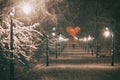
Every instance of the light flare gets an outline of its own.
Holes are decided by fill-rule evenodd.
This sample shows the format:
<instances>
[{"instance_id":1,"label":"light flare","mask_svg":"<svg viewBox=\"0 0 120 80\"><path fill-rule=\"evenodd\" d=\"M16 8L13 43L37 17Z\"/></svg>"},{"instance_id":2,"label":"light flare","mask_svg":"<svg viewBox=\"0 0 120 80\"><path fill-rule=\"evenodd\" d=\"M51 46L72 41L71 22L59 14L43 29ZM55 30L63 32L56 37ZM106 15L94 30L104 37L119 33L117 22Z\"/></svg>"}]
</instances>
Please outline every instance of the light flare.
<instances>
[{"instance_id":1,"label":"light flare","mask_svg":"<svg viewBox=\"0 0 120 80\"><path fill-rule=\"evenodd\" d=\"M29 3L24 4L26 3L24 3L22 7L23 12L28 15L28 14L32 12L33 9L31 4Z\"/></svg>"},{"instance_id":2,"label":"light flare","mask_svg":"<svg viewBox=\"0 0 120 80\"><path fill-rule=\"evenodd\" d=\"M23 2L19 1L19 2L14 0L17 8L15 9L17 9L16 12L17 10L16 14L19 18L21 20L27 24L30 24L28 23L34 24L34 22L36 22L43 23L43 24L47 22L45 21L49 21L49 23L56 26L58 22L59 14L61 14L61 11L57 11L59 10L59 6L58 8L56 8L59 2L60 3L64 1L62 0L29 0L25 1L25 0Z\"/></svg>"},{"instance_id":3,"label":"light flare","mask_svg":"<svg viewBox=\"0 0 120 80\"><path fill-rule=\"evenodd\" d=\"M104 33L105 37L109 37L110 36L110 32L109 31L105 31Z\"/></svg>"}]
</instances>

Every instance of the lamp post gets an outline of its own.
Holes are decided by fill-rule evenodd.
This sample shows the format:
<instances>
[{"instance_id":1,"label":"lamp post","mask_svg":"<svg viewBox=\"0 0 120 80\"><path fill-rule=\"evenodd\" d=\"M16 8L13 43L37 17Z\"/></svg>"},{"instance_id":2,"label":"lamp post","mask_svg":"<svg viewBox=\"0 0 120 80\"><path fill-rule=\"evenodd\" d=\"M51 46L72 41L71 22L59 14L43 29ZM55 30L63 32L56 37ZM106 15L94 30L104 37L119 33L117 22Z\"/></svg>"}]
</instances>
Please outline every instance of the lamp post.
<instances>
[{"instance_id":1,"label":"lamp post","mask_svg":"<svg viewBox=\"0 0 120 80\"><path fill-rule=\"evenodd\" d=\"M57 41L56 28L54 26L53 28L52 31L53 29L52 36L54 38L56 38L55 42L56 40L55 45L55 58L57 59L58 56L57 51L58 53L57 46L58 42Z\"/></svg>"},{"instance_id":2,"label":"lamp post","mask_svg":"<svg viewBox=\"0 0 120 80\"><path fill-rule=\"evenodd\" d=\"M89 34L88 39L88 51L89 53L90 43L89 43L92 39L90 35Z\"/></svg>"},{"instance_id":3,"label":"lamp post","mask_svg":"<svg viewBox=\"0 0 120 80\"><path fill-rule=\"evenodd\" d=\"M9 14L10 16L10 80L14 80L14 59L13 48L14 50L13 45L13 19L15 12L14 7Z\"/></svg>"},{"instance_id":4,"label":"lamp post","mask_svg":"<svg viewBox=\"0 0 120 80\"><path fill-rule=\"evenodd\" d=\"M56 40L56 46L55 44L56 50L56 60L58 56L57 52L58 54L57 46L58 42Z\"/></svg>"},{"instance_id":5,"label":"lamp post","mask_svg":"<svg viewBox=\"0 0 120 80\"><path fill-rule=\"evenodd\" d=\"M14 56L13 49L14 51L13 43L14 45L13 36L13 18L15 14L15 10L16 9L12 8L9 14L10 18L10 80L14 80ZM28 13L27 11L27 14L30 13L30 8ZM23 6L23 8L24 8L24 7ZM27 7L27 9L28 9L28 8ZM24 11L25 13L25 10Z\"/></svg>"},{"instance_id":6,"label":"lamp post","mask_svg":"<svg viewBox=\"0 0 120 80\"><path fill-rule=\"evenodd\" d=\"M112 40L112 44L111 57L111 66L114 66L114 37L113 32L111 32L106 26L106 30L104 31L104 35L105 37L109 37L110 36Z\"/></svg>"},{"instance_id":7,"label":"lamp post","mask_svg":"<svg viewBox=\"0 0 120 80\"><path fill-rule=\"evenodd\" d=\"M84 48L86 52L86 46L87 38L85 36L83 40L85 43Z\"/></svg>"},{"instance_id":8,"label":"lamp post","mask_svg":"<svg viewBox=\"0 0 120 80\"><path fill-rule=\"evenodd\" d=\"M64 39L61 33L58 38L59 46L58 45L59 51L59 56L62 52L62 46L63 48L62 43Z\"/></svg>"},{"instance_id":9,"label":"lamp post","mask_svg":"<svg viewBox=\"0 0 120 80\"><path fill-rule=\"evenodd\" d=\"M114 66L114 37L113 33L111 34L112 40L112 45L111 58L112 58L111 65Z\"/></svg>"},{"instance_id":10,"label":"lamp post","mask_svg":"<svg viewBox=\"0 0 120 80\"><path fill-rule=\"evenodd\" d=\"M48 41L48 36L46 36L46 66L49 66L49 60L48 56L49 52Z\"/></svg>"}]
</instances>

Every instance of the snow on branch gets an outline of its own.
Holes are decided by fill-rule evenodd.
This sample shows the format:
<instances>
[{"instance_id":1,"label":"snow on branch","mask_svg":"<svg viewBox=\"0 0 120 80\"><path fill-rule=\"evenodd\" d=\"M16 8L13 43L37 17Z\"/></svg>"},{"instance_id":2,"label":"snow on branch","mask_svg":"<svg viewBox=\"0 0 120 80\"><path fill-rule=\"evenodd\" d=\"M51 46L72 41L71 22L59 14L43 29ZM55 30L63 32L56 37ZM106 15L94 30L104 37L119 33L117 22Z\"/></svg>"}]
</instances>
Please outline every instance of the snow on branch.
<instances>
[{"instance_id":1,"label":"snow on branch","mask_svg":"<svg viewBox=\"0 0 120 80\"><path fill-rule=\"evenodd\" d=\"M14 25L13 31L14 35L13 33L14 43L14 53L15 55L20 56L16 54L18 54L19 53L23 55L23 56L27 58L30 57L28 58L32 57L32 54L33 56L35 50L37 49L36 45L39 44L36 42L41 41L43 40L39 38L41 37L39 36L42 36L42 33L35 29L37 28L35 27L39 27L40 24L38 23L36 23L30 26L23 26L25 25L21 22L15 19L13 19L13 27ZM10 45L10 40L9 42L10 38L10 26L11 28L9 18L7 20L7 18L3 20L4 25L2 26L0 26L0 34L1 42L0 42L5 48L4 43L8 43L6 44Z\"/></svg>"}]
</instances>

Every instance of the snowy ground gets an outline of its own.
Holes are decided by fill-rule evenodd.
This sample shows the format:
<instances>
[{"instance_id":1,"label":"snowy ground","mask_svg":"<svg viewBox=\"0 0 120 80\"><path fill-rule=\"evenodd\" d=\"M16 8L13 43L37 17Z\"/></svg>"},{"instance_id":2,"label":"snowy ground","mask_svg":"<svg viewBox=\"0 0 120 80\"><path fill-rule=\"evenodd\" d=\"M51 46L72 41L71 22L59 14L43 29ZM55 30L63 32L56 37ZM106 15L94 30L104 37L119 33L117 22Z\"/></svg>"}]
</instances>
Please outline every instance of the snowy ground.
<instances>
[{"instance_id":1,"label":"snowy ground","mask_svg":"<svg viewBox=\"0 0 120 80\"><path fill-rule=\"evenodd\" d=\"M71 48L67 47L63 52L56 60L55 56L49 57L49 66L47 67L46 68L45 64L37 64L34 68L23 75L17 78L16 80L119 80L120 78L119 73L120 75L120 65L116 59L115 62L115 66L111 66L111 58L109 57L104 57L96 58L94 54L93 56L89 53L85 52L80 48L79 47L75 48Z\"/></svg>"}]
</instances>

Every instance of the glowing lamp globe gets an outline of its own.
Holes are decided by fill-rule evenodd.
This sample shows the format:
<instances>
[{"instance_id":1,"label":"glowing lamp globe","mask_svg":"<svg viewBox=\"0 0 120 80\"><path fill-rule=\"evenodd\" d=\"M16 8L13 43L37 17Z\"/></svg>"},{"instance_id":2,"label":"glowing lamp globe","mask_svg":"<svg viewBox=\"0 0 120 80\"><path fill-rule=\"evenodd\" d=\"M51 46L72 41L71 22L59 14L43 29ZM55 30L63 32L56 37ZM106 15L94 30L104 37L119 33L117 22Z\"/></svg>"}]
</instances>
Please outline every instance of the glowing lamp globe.
<instances>
[{"instance_id":1,"label":"glowing lamp globe","mask_svg":"<svg viewBox=\"0 0 120 80\"><path fill-rule=\"evenodd\" d=\"M105 31L104 34L105 37L109 37L110 35L110 31Z\"/></svg>"},{"instance_id":2,"label":"glowing lamp globe","mask_svg":"<svg viewBox=\"0 0 120 80\"><path fill-rule=\"evenodd\" d=\"M32 10L32 8L30 4L24 4L22 7L22 9L25 14L29 14Z\"/></svg>"}]
</instances>

